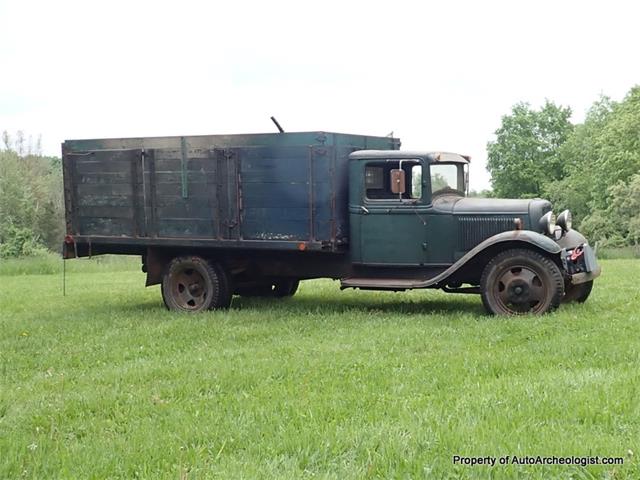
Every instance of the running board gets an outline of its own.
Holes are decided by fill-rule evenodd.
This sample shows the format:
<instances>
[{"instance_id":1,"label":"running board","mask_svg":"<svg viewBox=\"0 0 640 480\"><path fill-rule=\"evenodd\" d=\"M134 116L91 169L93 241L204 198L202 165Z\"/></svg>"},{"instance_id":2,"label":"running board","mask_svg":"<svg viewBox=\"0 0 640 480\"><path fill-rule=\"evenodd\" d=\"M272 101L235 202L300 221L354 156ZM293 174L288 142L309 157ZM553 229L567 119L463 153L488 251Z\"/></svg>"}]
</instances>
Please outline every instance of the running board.
<instances>
[{"instance_id":1,"label":"running board","mask_svg":"<svg viewBox=\"0 0 640 480\"><path fill-rule=\"evenodd\" d=\"M393 290L395 291L419 288L424 288L427 282L423 279L376 278L366 277L349 277L341 280L341 289L349 288L353 288L377 290Z\"/></svg>"}]
</instances>

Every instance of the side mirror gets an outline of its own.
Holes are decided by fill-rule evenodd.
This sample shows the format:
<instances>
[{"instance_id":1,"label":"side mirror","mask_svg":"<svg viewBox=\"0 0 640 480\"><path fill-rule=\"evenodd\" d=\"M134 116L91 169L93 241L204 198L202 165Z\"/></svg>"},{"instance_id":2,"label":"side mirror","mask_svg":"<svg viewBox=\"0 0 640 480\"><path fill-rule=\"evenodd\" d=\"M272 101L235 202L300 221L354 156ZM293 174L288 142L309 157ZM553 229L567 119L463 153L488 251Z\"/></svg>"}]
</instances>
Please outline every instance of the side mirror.
<instances>
[{"instance_id":1,"label":"side mirror","mask_svg":"<svg viewBox=\"0 0 640 480\"><path fill-rule=\"evenodd\" d=\"M402 169L392 169L390 172L391 192L395 194L401 195L405 193L405 171Z\"/></svg>"}]
</instances>

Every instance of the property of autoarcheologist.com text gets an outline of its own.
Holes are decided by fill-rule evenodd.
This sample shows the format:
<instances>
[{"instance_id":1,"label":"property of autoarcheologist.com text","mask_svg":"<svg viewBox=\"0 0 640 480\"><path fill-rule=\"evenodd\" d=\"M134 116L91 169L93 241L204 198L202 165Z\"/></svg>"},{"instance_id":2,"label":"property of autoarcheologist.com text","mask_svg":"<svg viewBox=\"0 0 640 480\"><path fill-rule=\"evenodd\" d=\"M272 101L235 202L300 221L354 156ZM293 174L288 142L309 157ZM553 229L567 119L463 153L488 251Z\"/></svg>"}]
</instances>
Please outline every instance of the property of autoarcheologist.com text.
<instances>
[{"instance_id":1,"label":"property of autoarcheologist.com text","mask_svg":"<svg viewBox=\"0 0 640 480\"><path fill-rule=\"evenodd\" d=\"M482 466L517 465L537 465L546 466L559 465L570 466L609 465L623 465L624 461L623 457L589 456L522 456L514 455L492 456L467 456L453 455L452 459L453 465Z\"/></svg>"}]
</instances>

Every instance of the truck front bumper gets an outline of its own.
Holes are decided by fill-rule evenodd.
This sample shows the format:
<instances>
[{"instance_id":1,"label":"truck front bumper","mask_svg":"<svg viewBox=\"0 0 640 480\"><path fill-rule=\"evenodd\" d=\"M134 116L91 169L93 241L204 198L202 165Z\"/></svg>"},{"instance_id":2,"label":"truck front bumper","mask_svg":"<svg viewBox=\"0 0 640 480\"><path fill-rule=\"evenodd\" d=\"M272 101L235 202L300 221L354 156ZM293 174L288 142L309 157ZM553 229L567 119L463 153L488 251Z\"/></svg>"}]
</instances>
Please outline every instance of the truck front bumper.
<instances>
[{"instance_id":1,"label":"truck front bumper","mask_svg":"<svg viewBox=\"0 0 640 480\"><path fill-rule=\"evenodd\" d=\"M601 268L597 261L595 253L593 249L589 244L585 242L571 249L563 249L562 254L562 261L570 283L574 285L585 283L591 281L596 278L601 274Z\"/></svg>"}]
</instances>

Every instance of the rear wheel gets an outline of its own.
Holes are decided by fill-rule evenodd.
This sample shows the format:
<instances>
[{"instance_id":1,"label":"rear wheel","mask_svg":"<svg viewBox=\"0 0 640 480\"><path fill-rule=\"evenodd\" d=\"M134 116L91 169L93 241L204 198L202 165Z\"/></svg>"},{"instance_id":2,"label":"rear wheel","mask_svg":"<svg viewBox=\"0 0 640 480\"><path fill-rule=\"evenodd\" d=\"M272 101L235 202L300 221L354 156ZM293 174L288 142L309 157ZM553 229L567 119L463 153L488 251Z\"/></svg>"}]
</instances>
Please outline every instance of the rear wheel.
<instances>
[{"instance_id":1,"label":"rear wheel","mask_svg":"<svg viewBox=\"0 0 640 480\"><path fill-rule=\"evenodd\" d=\"M588 298L592 290L593 286L593 281L589 281L584 283L575 285L570 284L565 286L565 295L562 302L576 302L581 303L585 302Z\"/></svg>"},{"instance_id":2,"label":"rear wheel","mask_svg":"<svg viewBox=\"0 0 640 480\"><path fill-rule=\"evenodd\" d=\"M189 312L199 312L216 308L229 308L231 297L228 277L223 267L217 264L213 264L199 256L181 256L173 259L167 267L163 276L161 290L164 303L169 310Z\"/></svg>"},{"instance_id":3,"label":"rear wheel","mask_svg":"<svg viewBox=\"0 0 640 480\"><path fill-rule=\"evenodd\" d=\"M553 260L533 250L521 249L512 249L499 254L486 265L481 278L481 291L482 301L487 311L492 314L503 315L542 314L552 311L558 307L564 295L564 280L559 267Z\"/></svg>"}]
</instances>

